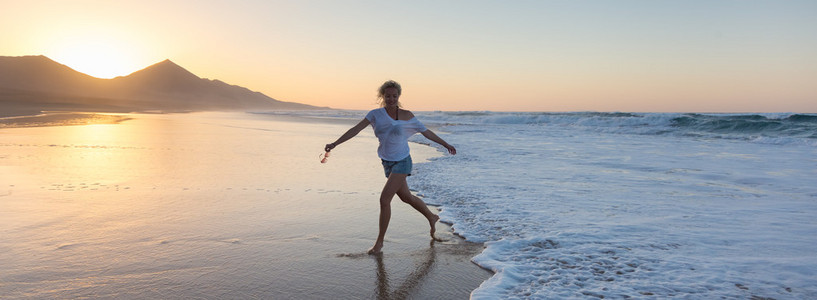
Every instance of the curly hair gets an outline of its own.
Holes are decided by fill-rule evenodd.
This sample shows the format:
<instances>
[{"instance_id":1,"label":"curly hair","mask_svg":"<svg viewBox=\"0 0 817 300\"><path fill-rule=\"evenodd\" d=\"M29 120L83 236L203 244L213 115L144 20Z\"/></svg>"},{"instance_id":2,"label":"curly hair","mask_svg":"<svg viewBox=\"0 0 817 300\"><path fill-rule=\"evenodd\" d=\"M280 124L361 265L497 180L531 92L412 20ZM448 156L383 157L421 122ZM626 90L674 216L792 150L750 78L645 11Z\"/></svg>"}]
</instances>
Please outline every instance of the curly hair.
<instances>
[{"instance_id":1,"label":"curly hair","mask_svg":"<svg viewBox=\"0 0 817 300\"><path fill-rule=\"evenodd\" d=\"M391 88L396 88L397 90L398 95L402 95L402 89L399 83L393 80L388 80L382 84L378 90L378 102L381 106L385 106L385 102L383 98L385 93L386 89ZM398 107L402 107L402 106L398 100L398 104L397 102Z\"/></svg>"}]
</instances>

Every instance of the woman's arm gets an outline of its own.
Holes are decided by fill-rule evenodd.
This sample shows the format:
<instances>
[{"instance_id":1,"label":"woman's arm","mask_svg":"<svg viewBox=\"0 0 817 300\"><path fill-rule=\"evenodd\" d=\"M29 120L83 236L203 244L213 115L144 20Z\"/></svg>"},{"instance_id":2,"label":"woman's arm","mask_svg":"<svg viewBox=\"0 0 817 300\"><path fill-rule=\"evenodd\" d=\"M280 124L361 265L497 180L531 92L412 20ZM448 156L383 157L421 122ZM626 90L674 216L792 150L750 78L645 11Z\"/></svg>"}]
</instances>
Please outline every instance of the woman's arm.
<instances>
[{"instance_id":1,"label":"woman's arm","mask_svg":"<svg viewBox=\"0 0 817 300\"><path fill-rule=\"evenodd\" d=\"M421 133L421 134L428 139L437 143L441 145L447 149L450 154L455 155L456 155L456 148L446 142L430 130L427 130Z\"/></svg>"},{"instance_id":2,"label":"woman's arm","mask_svg":"<svg viewBox=\"0 0 817 300\"><path fill-rule=\"evenodd\" d=\"M334 148L338 145L354 137L361 131L370 124L370 120L363 118L358 124L351 128L339 138L334 142L326 145L325 150L328 152Z\"/></svg>"}]
</instances>

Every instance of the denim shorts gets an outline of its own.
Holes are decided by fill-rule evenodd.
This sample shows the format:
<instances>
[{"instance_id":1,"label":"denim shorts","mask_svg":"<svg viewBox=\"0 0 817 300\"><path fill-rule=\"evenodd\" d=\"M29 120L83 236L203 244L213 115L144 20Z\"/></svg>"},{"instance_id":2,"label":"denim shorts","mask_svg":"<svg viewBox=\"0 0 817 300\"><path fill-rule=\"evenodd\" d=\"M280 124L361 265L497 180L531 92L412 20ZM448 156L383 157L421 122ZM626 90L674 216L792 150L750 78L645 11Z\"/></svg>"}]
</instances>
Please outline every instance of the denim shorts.
<instances>
[{"instance_id":1,"label":"denim shorts","mask_svg":"<svg viewBox=\"0 0 817 300\"><path fill-rule=\"evenodd\" d=\"M412 167L412 161L410 156L409 156L399 161L393 161L381 160L384 168L385 175L388 179L391 173L411 175Z\"/></svg>"}]
</instances>

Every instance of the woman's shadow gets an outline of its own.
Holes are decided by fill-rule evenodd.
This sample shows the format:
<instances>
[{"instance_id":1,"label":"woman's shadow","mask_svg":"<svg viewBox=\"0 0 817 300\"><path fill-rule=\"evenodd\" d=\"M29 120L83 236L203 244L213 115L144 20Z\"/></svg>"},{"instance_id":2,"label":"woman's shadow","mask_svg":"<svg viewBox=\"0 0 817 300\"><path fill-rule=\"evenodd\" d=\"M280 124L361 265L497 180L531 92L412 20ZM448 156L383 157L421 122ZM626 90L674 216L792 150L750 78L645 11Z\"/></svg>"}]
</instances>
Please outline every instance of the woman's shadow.
<instances>
[{"instance_id":1,"label":"woman's shadow","mask_svg":"<svg viewBox=\"0 0 817 300\"><path fill-rule=\"evenodd\" d=\"M384 263L383 253L374 255L377 265L377 274L376 291L377 299L407 299L411 292L422 283L430 272L436 260L436 250L434 246L435 241L431 240L429 248L419 253L420 261L416 263L412 271L400 285L392 290L390 279Z\"/></svg>"}]
</instances>

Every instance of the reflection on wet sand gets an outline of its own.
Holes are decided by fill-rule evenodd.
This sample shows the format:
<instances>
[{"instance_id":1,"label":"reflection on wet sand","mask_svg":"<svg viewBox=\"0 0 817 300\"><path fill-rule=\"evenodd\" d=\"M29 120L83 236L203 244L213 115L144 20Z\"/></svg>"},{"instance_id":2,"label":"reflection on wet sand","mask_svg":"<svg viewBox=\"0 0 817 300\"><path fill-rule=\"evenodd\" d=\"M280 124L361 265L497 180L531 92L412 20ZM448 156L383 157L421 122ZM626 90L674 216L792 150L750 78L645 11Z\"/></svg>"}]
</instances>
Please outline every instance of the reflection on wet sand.
<instances>
[{"instance_id":1,"label":"reflection on wet sand","mask_svg":"<svg viewBox=\"0 0 817 300\"><path fill-rule=\"evenodd\" d=\"M431 239L429 248L421 251L418 256L422 258L419 262L415 264L413 270L399 286L392 290L389 276L384 263L382 253L375 255L375 259L377 263L377 274L376 291L377 299L385 300L388 299L406 299L416 287L418 287L431 271L436 259L436 248L434 247L435 241Z\"/></svg>"},{"instance_id":2,"label":"reflection on wet sand","mask_svg":"<svg viewBox=\"0 0 817 300\"><path fill-rule=\"evenodd\" d=\"M0 118L0 128L40 127L47 126L91 125L94 124L115 124L132 119L126 114L110 114L92 113L70 112L48 112L42 114L31 116L24 116Z\"/></svg>"}]
</instances>

